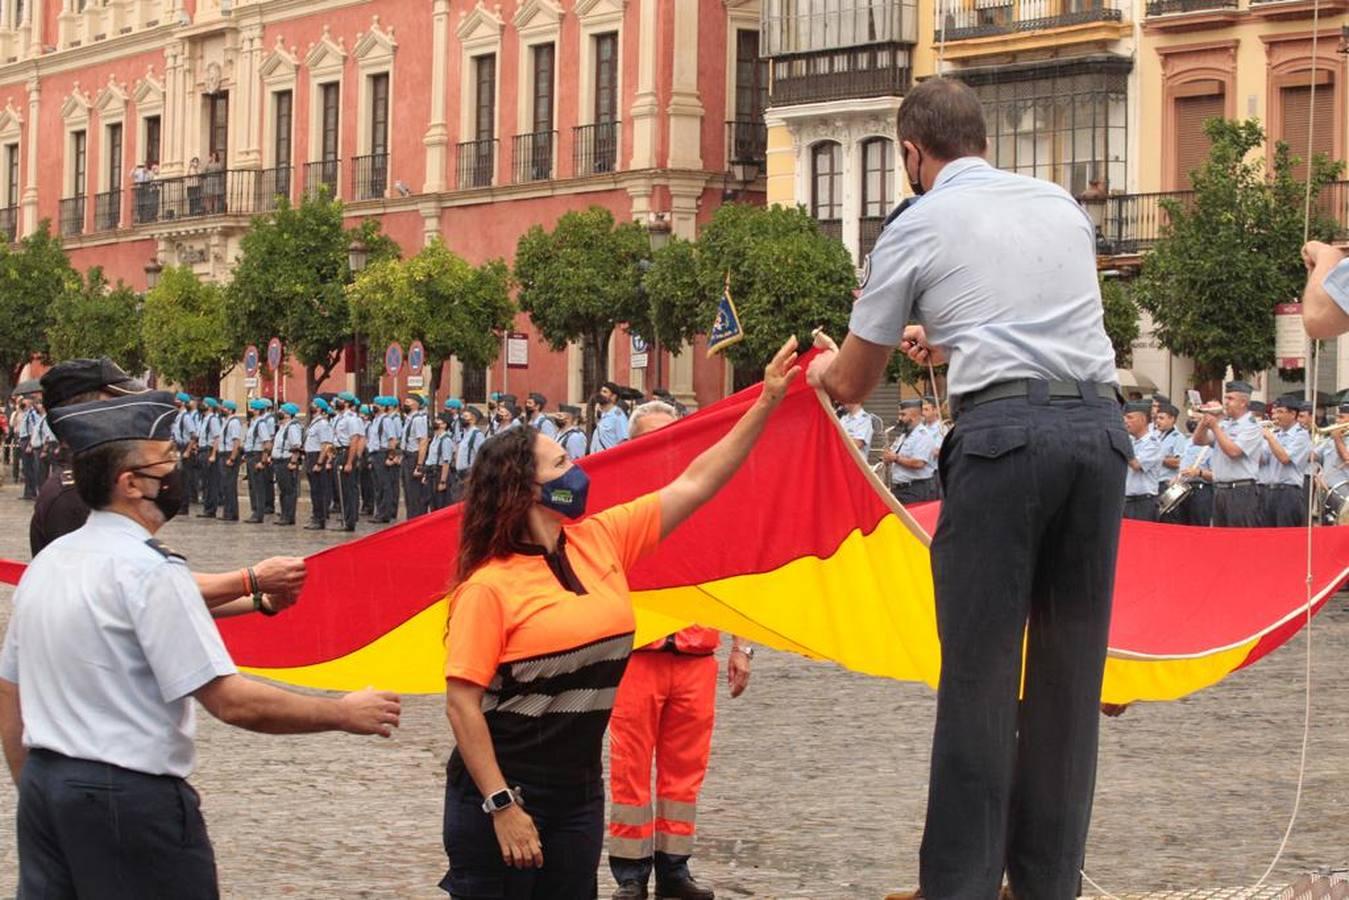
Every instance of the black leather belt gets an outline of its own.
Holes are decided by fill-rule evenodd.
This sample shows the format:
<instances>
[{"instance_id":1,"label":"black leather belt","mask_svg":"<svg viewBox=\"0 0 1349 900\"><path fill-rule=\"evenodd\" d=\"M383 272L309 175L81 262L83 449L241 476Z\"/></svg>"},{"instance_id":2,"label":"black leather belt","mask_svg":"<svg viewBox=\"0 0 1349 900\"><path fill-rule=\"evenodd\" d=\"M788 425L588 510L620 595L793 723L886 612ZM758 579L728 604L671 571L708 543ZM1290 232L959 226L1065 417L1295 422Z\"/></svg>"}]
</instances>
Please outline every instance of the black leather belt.
<instances>
[{"instance_id":1,"label":"black leather belt","mask_svg":"<svg viewBox=\"0 0 1349 900\"><path fill-rule=\"evenodd\" d=\"M1268 490L1302 490L1304 486L1278 483L1278 484L1263 485Z\"/></svg>"},{"instance_id":2,"label":"black leather belt","mask_svg":"<svg viewBox=\"0 0 1349 900\"><path fill-rule=\"evenodd\" d=\"M1255 479L1243 479L1229 482L1215 482L1214 486L1219 489L1232 489L1243 486L1256 485Z\"/></svg>"},{"instance_id":3,"label":"black leather belt","mask_svg":"<svg viewBox=\"0 0 1349 900\"><path fill-rule=\"evenodd\" d=\"M1155 499L1157 495L1155 494L1136 494L1134 495L1126 495L1126 501L1132 501L1148 499L1148 500Z\"/></svg>"},{"instance_id":4,"label":"black leather belt","mask_svg":"<svg viewBox=\"0 0 1349 900\"><path fill-rule=\"evenodd\" d=\"M1118 385L1101 383L1030 379L1016 379L997 383L958 398L955 407L959 412L991 402L1008 399L1027 398L1039 390L1039 386L1048 385L1048 399L1087 399L1120 400Z\"/></svg>"}]
</instances>

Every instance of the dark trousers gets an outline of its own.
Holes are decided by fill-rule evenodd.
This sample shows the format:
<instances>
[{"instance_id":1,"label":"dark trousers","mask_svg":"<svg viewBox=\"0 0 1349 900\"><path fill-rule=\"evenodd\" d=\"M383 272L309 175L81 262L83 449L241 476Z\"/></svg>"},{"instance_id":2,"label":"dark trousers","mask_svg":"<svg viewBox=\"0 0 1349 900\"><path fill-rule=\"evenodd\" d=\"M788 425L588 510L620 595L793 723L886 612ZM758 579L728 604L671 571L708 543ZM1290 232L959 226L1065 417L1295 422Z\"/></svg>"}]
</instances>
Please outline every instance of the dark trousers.
<instances>
[{"instance_id":1,"label":"dark trousers","mask_svg":"<svg viewBox=\"0 0 1349 900\"><path fill-rule=\"evenodd\" d=\"M921 480L902 483L898 482L892 482L891 489L893 495L899 503L906 505L936 500L939 498L938 481L936 477Z\"/></svg>"},{"instance_id":2,"label":"dark trousers","mask_svg":"<svg viewBox=\"0 0 1349 900\"><path fill-rule=\"evenodd\" d=\"M222 451L217 460L217 472L220 496L221 517L225 520L237 520L239 515L238 471L243 459L242 455L231 463L230 456Z\"/></svg>"},{"instance_id":3,"label":"dark trousers","mask_svg":"<svg viewBox=\"0 0 1349 900\"><path fill-rule=\"evenodd\" d=\"M264 473L256 468L263 458L260 452L246 452L243 456L245 468L245 474L250 510L250 519L261 521L264 515L265 495L262 483Z\"/></svg>"},{"instance_id":4,"label":"dark trousers","mask_svg":"<svg viewBox=\"0 0 1349 900\"><path fill-rule=\"evenodd\" d=\"M52 466L51 456L48 452L44 451L36 454L36 488L40 491L41 485L46 482L50 475Z\"/></svg>"},{"instance_id":5,"label":"dark trousers","mask_svg":"<svg viewBox=\"0 0 1349 900\"><path fill-rule=\"evenodd\" d=\"M1304 527L1306 523L1306 497L1300 485L1265 485L1263 492L1263 526L1268 527Z\"/></svg>"},{"instance_id":6,"label":"dark trousers","mask_svg":"<svg viewBox=\"0 0 1349 900\"><path fill-rule=\"evenodd\" d=\"M1182 524L1203 527L1209 527L1213 524L1215 500L1215 491L1211 483L1205 482L1198 482L1188 498L1181 506Z\"/></svg>"},{"instance_id":7,"label":"dark trousers","mask_svg":"<svg viewBox=\"0 0 1349 900\"><path fill-rule=\"evenodd\" d=\"M456 474L451 466L449 469L448 474L445 478L445 487L441 490L442 466L436 466L429 474L428 488L430 492L430 506L432 510L440 510L451 505L456 480Z\"/></svg>"},{"instance_id":8,"label":"dark trousers","mask_svg":"<svg viewBox=\"0 0 1349 900\"><path fill-rule=\"evenodd\" d=\"M203 514L209 516L215 516L221 501L219 470L219 463L210 461L209 453L202 456L202 472L205 488L204 493Z\"/></svg>"},{"instance_id":9,"label":"dark trousers","mask_svg":"<svg viewBox=\"0 0 1349 900\"><path fill-rule=\"evenodd\" d=\"M1123 511L1123 518L1141 521L1152 522L1158 521L1157 500L1156 495L1144 494L1126 496Z\"/></svg>"},{"instance_id":10,"label":"dark trousers","mask_svg":"<svg viewBox=\"0 0 1349 900\"><path fill-rule=\"evenodd\" d=\"M1122 427L1118 403L1096 399L1050 400L1041 385L1036 397L993 402L964 411L940 452L945 499L931 547L937 618L942 657L926 826L920 857L921 887L929 900L986 900L996 897L1005 870L1018 897L1070 898L1076 895L1090 817L1096 770L1099 707L1130 440ZM1024 696L1021 701L1023 640L1025 644Z\"/></svg>"},{"instance_id":11,"label":"dark trousers","mask_svg":"<svg viewBox=\"0 0 1349 900\"><path fill-rule=\"evenodd\" d=\"M359 460L358 485L361 497L361 512L366 515L373 515L376 507L376 484L371 463L371 456L364 452Z\"/></svg>"},{"instance_id":12,"label":"dark trousers","mask_svg":"<svg viewBox=\"0 0 1349 900\"><path fill-rule=\"evenodd\" d=\"M384 451L373 457L376 470L376 476L380 479L382 486L381 495L382 505L378 507L376 515L379 520L391 521L397 518L400 492L400 465L388 465L389 454Z\"/></svg>"},{"instance_id":13,"label":"dark trousers","mask_svg":"<svg viewBox=\"0 0 1349 900\"><path fill-rule=\"evenodd\" d=\"M196 455L184 456L183 463L185 487L185 502L182 511L187 511L192 504L197 504L201 502L201 487L200 466Z\"/></svg>"},{"instance_id":14,"label":"dark trousers","mask_svg":"<svg viewBox=\"0 0 1349 900\"><path fill-rule=\"evenodd\" d=\"M298 474L296 470L290 467L289 460L273 460L272 470L275 474L277 488L279 495L279 506L280 514L277 521L288 524L295 524L299 490Z\"/></svg>"},{"instance_id":15,"label":"dark trousers","mask_svg":"<svg viewBox=\"0 0 1349 900\"><path fill-rule=\"evenodd\" d=\"M331 479L329 471L323 468L316 472L314 470L318 462L320 454L316 452L307 452L305 456L305 470L310 490L311 508L311 521L316 524L322 524L326 523L329 500L328 491Z\"/></svg>"},{"instance_id":16,"label":"dark trousers","mask_svg":"<svg viewBox=\"0 0 1349 900\"><path fill-rule=\"evenodd\" d=\"M269 456L264 455L261 460L266 464L263 470L259 473L261 480L261 497L265 514L275 514L276 508L275 463Z\"/></svg>"},{"instance_id":17,"label":"dark trousers","mask_svg":"<svg viewBox=\"0 0 1349 900\"><path fill-rule=\"evenodd\" d=\"M22 462L22 475L24 487L22 495L24 499L35 499L37 494L37 456L34 452L24 451L21 456Z\"/></svg>"},{"instance_id":18,"label":"dark trousers","mask_svg":"<svg viewBox=\"0 0 1349 900\"><path fill-rule=\"evenodd\" d=\"M26 898L98 898L102 900L138 900L184 898L199 900L219 897L214 855L195 790L181 778L142 774L110 765L68 758L45 750L32 750L21 774L17 821L20 895Z\"/></svg>"},{"instance_id":19,"label":"dark trousers","mask_svg":"<svg viewBox=\"0 0 1349 900\"><path fill-rule=\"evenodd\" d=\"M1234 485L1214 484L1215 493L1213 523L1217 527L1260 527L1262 518L1261 499L1256 483L1247 483Z\"/></svg>"},{"instance_id":20,"label":"dark trousers","mask_svg":"<svg viewBox=\"0 0 1349 900\"><path fill-rule=\"evenodd\" d=\"M516 869L505 865L490 815L482 811L483 798L466 772L447 778L443 838L450 869L439 885L455 899L488 898L495 900L593 900L598 894L597 870L603 845L604 823L604 791L602 781L572 786L533 786L510 779L510 785L521 787L526 811L533 819L540 836L544 861L542 869Z\"/></svg>"},{"instance_id":21,"label":"dark trousers","mask_svg":"<svg viewBox=\"0 0 1349 900\"><path fill-rule=\"evenodd\" d=\"M467 469L461 471L456 469L452 477L450 492L450 503L456 503L462 500L467 487L468 478L471 470Z\"/></svg>"},{"instance_id":22,"label":"dark trousers","mask_svg":"<svg viewBox=\"0 0 1349 900\"><path fill-rule=\"evenodd\" d=\"M359 498L357 486L357 476L349 448L337 449L334 470L337 476L338 497L343 527L354 530L359 516ZM352 461L352 468L347 471L347 462Z\"/></svg>"},{"instance_id":23,"label":"dark trousers","mask_svg":"<svg viewBox=\"0 0 1349 900\"><path fill-rule=\"evenodd\" d=\"M424 514L428 511L428 494L427 487L422 478L414 474L417 469L417 452L403 454L401 467L407 518L411 519Z\"/></svg>"}]
</instances>

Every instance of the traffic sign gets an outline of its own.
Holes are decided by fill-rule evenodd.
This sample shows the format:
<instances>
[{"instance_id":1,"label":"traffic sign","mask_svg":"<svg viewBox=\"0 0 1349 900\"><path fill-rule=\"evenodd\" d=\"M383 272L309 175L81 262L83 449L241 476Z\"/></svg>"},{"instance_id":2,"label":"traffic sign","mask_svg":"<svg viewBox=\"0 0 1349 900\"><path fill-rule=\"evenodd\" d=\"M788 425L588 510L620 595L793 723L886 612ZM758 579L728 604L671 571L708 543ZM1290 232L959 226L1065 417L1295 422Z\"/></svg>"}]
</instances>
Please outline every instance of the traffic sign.
<instances>
[{"instance_id":1,"label":"traffic sign","mask_svg":"<svg viewBox=\"0 0 1349 900\"><path fill-rule=\"evenodd\" d=\"M422 371L425 360L425 353L424 348L420 340L414 340L411 344L408 350L407 359L408 366L410 374L419 375Z\"/></svg>"},{"instance_id":2,"label":"traffic sign","mask_svg":"<svg viewBox=\"0 0 1349 900\"><path fill-rule=\"evenodd\" d=\"M424 378L419 375L409 375L406 380L407 387L411 389L421 389L424 385Z\"/></svg>"},{"instance_id":3,"label":"traffic sign","mask_svg":"<svg viewBox=\"0 0 1349 900\"><path fill-rule=\"evenodd\" d=\"M268 368L275 373L280 368L283 356L283 346L279 337L273 337L268 345L267 352L267 360Z\"/></svg>"},{"instance_id":4,"label":"traffic sign","mask_svg":"<svg viewBox=\"0 0 1349 900\"><path fill-rule=\"evenodd\" d=\"M403 350L401 346L398 342L392 342L387 347L384 355L384 359L386 370L386 374L391 377L396 377L402 368L403 360Z\"/></svg>"},{"instance_id":5,"label":"traffic sign","mask_svg":"<svg viewBox=\"0 0 1349 900\"><path fill-rule=\"evenodd\" d=\"M259 368L259 352L257 346L249 344L246 348L244 353L243 362L246 375L250 377L256 376Z\"/></svg>"},{"instance_id":6,"label":"traffic sign","mask_svg":"<svg viewBox=\"0 0 1349 900\"><path fill-rule=\"evenodd\" d=\"M259 385L259 379L255 376L247 376L244 380L244 384L245 390L256 390Z\"/></svg>"}]
</instances>

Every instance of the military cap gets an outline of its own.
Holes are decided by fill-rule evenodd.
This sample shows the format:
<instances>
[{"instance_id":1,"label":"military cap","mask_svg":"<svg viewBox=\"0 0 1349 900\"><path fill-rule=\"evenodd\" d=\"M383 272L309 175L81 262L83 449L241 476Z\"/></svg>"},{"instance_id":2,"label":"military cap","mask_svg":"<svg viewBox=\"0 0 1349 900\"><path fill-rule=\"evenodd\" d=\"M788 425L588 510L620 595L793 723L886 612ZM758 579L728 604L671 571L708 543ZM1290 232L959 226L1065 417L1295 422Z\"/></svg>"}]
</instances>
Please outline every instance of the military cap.
<instances>
[{"instance_id":1,"label":"military cap","mask_svg":"<svg viewBox=\"0 0 1349 900\"><path fill-rule=\"evenodd\" d=\"M269 402L260 398L256 398L249 401L248 408L257 411L267 410L270 406Z\"/></svg>"},{"instance_id":2,"label":"military cap","mask_svg":"<svg viewBox=\"0 0 1349 900\"><path fill-rule=\"evenodd\" d=\"M144 393L148 390L145 385L130 376L108 357L96 359L79 359L67 360L57 364L39 378L46 407L52 409L69 401L72 397L95 391L104 391L120 395L131 395Z\"/></svg>"},{"instance_id":3,"label":"military cap","mask_svg":"<svg viewBox=\"0 0 1349 900\"><path fill-rule=\"evenodd\" d=\"M338 398L349 404L359 404L359 398L353 393L349 391L344 391L337 394Z\"/></svg>"},{"instance_id":4,"label":"military cap","mask_svg":"<svg viewBox=\"0 0 1349 900\"><path fill-rule=\"evenodd\" d=\"M470 412L478 419L484 418L484 414L483 410L476 406L472 405L465 405L465 411Z\"/></svg>"},{"instance_id":5,"label":"military cap","mask_svg":"<svg viewBox=\"0 0 1349 900\"><path fill-rule=\"evenodd\" d=\"M1339 414L1349 414L1349 402L1344 402L1339 405L1338 410Z\"/></svg>"},{"instance_id":6,"label":"military cap","mask_svg":"<svg viewBox=\"0 0 1349 900\"><path fill-rule=\"evenodd\" d=\"M1179 409L1174 405L1168 402L1165 402L1159 405L1158 413L1165 413L1173 417L1179 417Z\"/></svg>"},{"instance_id":7,"label":"military cap","mask_svg":"<svg viewBox=\"0 0 1349 900\"><path fill-rule=\"evenodd\" d=\"M316 408L323 412L331 412L331 407L322 397L316 396L311 401L310 408Z\"/></svg>"},{"instance_id":8,"label":"military cap","mask_svg":"<svg viewBox=\"0 0 1349 900\"><path fill-rule=\"evenodd\" d=\"M280 411L290 416L295 416L299 414L300 410L296 404L289 402L287 402L282 404L279 408Z\"/></svg>"},{"instance_id":9,"label":"military cap","mask_svg":"<svg viewBox=\"0 0 1349 900\"><path fill-rule=\"evenodd\" d=\"M369 415L371 412L371 407L367 404L360 404L358 408L358 412L363 415Z\"/></svg>"},{"instance_id":10,"label":"military cap","mask_svg":"<svg viewBox=\"0 0 1349 900\"><path fill-rule=\"evenodd\" d=\"M50 411L48 421L54 434L77 455L111 442L134 440L148 441L152 440L167 441L171 439L173 420L178 411L174 404L174 395L165 391L147 391L135 395L64 406Z\"/></svg>"},{"instance_id":11,"label":"military cap","mask_svg":"<svg viewBox=\"0 0 1349 900\"><path fill-rule=\"evenodd\" d=\"M1225 393L1238 393L1248 395L1252 394L1254 389L1248 382L1238 380L1225 383Z\"/></svg>"},{"instance_id":12,"label":"military cap","mask_svg":"<svg viewBox=\"0 0 1349 900\"><path fill-rule=\"evenodd\" d=\"M406 396L418 405L419 408L424 408L427 404L427 400L426 396L418 392L411 392Z\"/></svg>"},{"instance_id":13,"label":"military cap","mask_svg":"<svg viewBox=\"0 0 1349 900\"><path fill-rule=\"evenodd\" d=\"M514 407L518 406L518 400L516 395L512 394L501 394L497 396L498 403Z\"/></svg>"},{"instance_id":14,"label":"military cap","mask_svg":"<svg viewBox=\"0 0 1349 900\"><path fill-rule=\"evenodd\" d=\"M388 395L379 398L379 405L386 408L394 408L398 406L398 402L396 398Z\"/></svg>"},{"instance_id":15,"label":"military cap","mask_svg":"<svg viewBox=\"0 0 1349 900\"><path fill-rule=\"evenodd\" d=\"M667 389L657 387L651 390L652 395L664 399L673 397Z\"/></svg>"},{"instance_id":16,"label":"military cap","mask_svg":"<svg viewBox=\"0 0 1349 900\"><path fill-rule=\"evenodd\" d=\"M446 400L444 404L445 409L450 410L458 410L463 408L463 402L460 398L452 397Z\"/></svg>"},{"instance_id":17,"label":"military cap","mask_svg":"<svg viewBox=\"0 0 1349 900\"><path fill-rule=\"evenodd\" d=\"M502 396L501 392L493 391L489 396L489 401L495 402L499 400Z\"/></svg>"},{"instance_id":18,"label":"military cap","mask_svg":"<svg viewBox=\"0 0 1349 900\"><path fill-rule=\"evenodd\" d=\"M1256 413L1264 413L1268 407L1264 401L1252 400L1249 405L1249 411Z\"/></svg>"},{"instance_id":19,"label":"military cap","mask_svg":"<svg viewBox=\"0 0 1349 900\"><path fill-rule=\"evenodd\" d=\"M1151 400L1161 405L1170 404L1171 400L1168 396L1160 392L1155 392L1152 396Z\"/></svg>"},{"instance_id":20,"label":"military cap","mask_svg":"<svg viewBox=\"0 0 1349 900\"><path fill-rule=\"evenodd\" d=\"M1123 408L1124 413L1138 413L1146 415L1151 413L1152 404L1150 400L1137 400L1127 402Z\"/></svg>"},{"instance_id":21,"label":"military cap","mask_svg":"<svg viewBox=\"0 0 1349 900\"><path fill-rule=\"evenodd\" d=\"M579 417L582 412L581 408L573 405L564 404L559 406L559 412L575 417Z\"/></svg>"},{"instance_id":22,"label":"military cap","mask_svg":"<svg viewBox=\"0 0 1349 900\"><path fill-rule=\"evenodd\" d=\"M547 398L540 393L532 392L527 396L531 400L541 409L547 405Z\"/></svg>"},{"instance_id":23,"label":"military cap","mask_svg":"<svg viewBox=\"0 0 1349 900\"><path fill-rule=\"evenodd\" d=\"M219 401L215 398L207 395L203 400L203 404L209 408L214 409L219 407Z\"/></svg>"},{"instance_id":24,"label":"military cap","mask_svg":"<svg viewBox=\"0 0 1349 900\"><path fill-rule=\"evenodd\" d=\"M930 395L924 395L921 399L922 403L931 405L935 406L938 405L936 398Z\"/></svg>"},{"instance_id":25,"label":"military cap","mask_svg":"<svg viewBox=\"0 0 1349 900\"><path fill-rule=\"evenodd\" d=\"M175 399L179 402L185 403L190 402L191 398L189 394L180 391L175 394Z\"/></svg>"},{"instance_id":26,"label":"military cap","mask_svg":"<svg viewBox=\"0 0 1349 900\"><path fill-rule=\"evenodd\" d=\"M913 398L901 400L899 407L901 409L920 409L922 404L920 399Z\"/></svg>"},{"instance_id":27,"label":"military cap","mask_svg":"<svg viewBox=\"0 0 1349 900\"><path fill-rule=\"evenodd\" d=\"M237 411L237 405L235 401L226 399L226 400L221 401L221 407L232 412Z\"/></svg>"},{"instance_id":28,"label":"military cap","mask_svg":"<svg viewBox=\"0 0 1349 900\"><path fill-rule=\"evenodd\" d=\"M610 381L606 381L600 387L607 389L612 393L617 395L623 390L616 382Z\"/></svg>"}]
</instances>

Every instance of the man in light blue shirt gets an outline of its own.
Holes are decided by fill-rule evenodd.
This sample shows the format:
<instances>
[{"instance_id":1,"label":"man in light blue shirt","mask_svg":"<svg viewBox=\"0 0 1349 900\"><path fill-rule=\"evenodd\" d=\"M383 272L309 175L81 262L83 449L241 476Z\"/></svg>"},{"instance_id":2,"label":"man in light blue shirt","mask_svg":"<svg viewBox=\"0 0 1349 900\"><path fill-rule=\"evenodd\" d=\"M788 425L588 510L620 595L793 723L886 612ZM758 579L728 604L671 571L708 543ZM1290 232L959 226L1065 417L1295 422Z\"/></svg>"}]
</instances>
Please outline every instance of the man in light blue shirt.
<instances>
[{"instance_id":1,"label":"man in light blue shirt","mask_svg":"<svg viewBox=\"0 0 1349 900\"><path fill-rule=\"evenodd\" d=\"M275 421L270 411L271 401L265 398L256 398L248 402L249 418L243 442L244 461L250 506L250 517L244 521L251 523L262 523L266 508L267 489L265 481L271 478L271 451L275 433Z\"/></svg>"},{"instance_id":2,"label":"man in light blue shirt","mask_svg":"<svg viewBox=\"0 0 1349 900\"><path fill-rule=\"evenodd\" d=\"M585 433L580 423L582 412L581 408L573 405L560 405L559 410L561 421L561 428L556 440L567 453L569 458L574 461L583 457L587 454L587 445Z\"/></svg>"},{"instance_id":3,"label":"man in light blue shirt","mask_svg":"<svg viewBox=\"0 0 1349 900\"><path fill-rule=\"evenodd\" d=\"M304 467L310 491L311 507L311 521L304 526L304 530L324 530L331 505L331 463L333 452L334 432L329 418L332 408L322 397L314 397L310 405L310 415L303 439Z\"/></svg>"},{"instance_id":4,"label":"man in light blue shirt","mask_svg":"<svg viewBox=\"0 0 1349 900\"><path fill-rule=\"evenodd\" d=\"M426 405L428 399L420 393L411 393L405 405L406 420L402 445L403 451L401 465L407 520L426 514L430 507L429 491L425 478L425 459L429 446L431 431Z\"/></svg>"},{"instance_id":5,"label":"man in light blue shirt","mask_svg":"<svg viewBox=\"0 0 1349 900\"><path fill-rule=\"evenodd\" d=\"M1187 438L1181 452L1181 460L1178 472L1180 480L1190 485L1190 492L1173 515L1164 517L1163 521L1193 526L1208 527L1212 525L1215 492L1212 486L1212 470L1210 460L1213 450L1212 446L1199 445Z\"/></svg>"},{"instance_id":6,"label":"man in light blue shirt","mask_svg":"<svg viewBox=\"0 0 1349 900\"><path fill-rule=\"evenodd\" d=\"M527 423L548 437L556 439L558 435L558 427L546 413L547 398L540 393L534 392L528 395L525 401L525 415Z\"/></svg>"},{"instance_id":7,"label":"man in light blue shirt","mask_svg":"<svg viewBox=\"0 0 1349 900\"><path fill-rule=\"evenodd\" d=\"M861 403L846 404L844 413L839 417L840 423L855 446L865 458L869 452L874 432L874 424L871 414L866 411Z\"/></svg>"},{"instance_id":8,"label":"man in light blue shirt","mask_svg":"<svg viewBox=\"0 0 1349 900\"><path fill-rule=\"evenodd\" d=\"M909 399L900 403L900 431L882 457L889 466L892 493L901 504L908 505L937 499L934 456L935 446L930 431L921 420L921 400Z\"/></svg>"},{"instance_id":9,"label":"man in light blue shirt","mask_svg":"<svg viewBox=\"0 0 1349 900\"><path fill-rule=\"evenodd\" d=\"M599 401L596 407L596 420L594 430L591 436L590 453L597 453L617 445L628 439L628 419L619 402L620 387L614 382L606 382L599 391Z\"/></svg>"},{"instance_id":10,"label":"man in light blue shirt","mask_svg":"<svg viewBox=\"0 0 1349 900\"><path fill-rule=\"evenodd\" d=\"M1224 403L1224 418L1220 421L1215 413L1202 415L1192 437L1196 444L1215 446L1210 460L1213 469L1215 493L1214 525L1220 527L1260 527L1262 520L1261 503L1257 483L1260 456L1265 445L1262 430L1248 411L1253 388L1248 382L1232 381L1225 384Z\"/></svg>"},{"instance_id":11,"label":"man in light blue shirt","mask_svg":"<svg viewBox=\"0 0 1349 900\"><path fill-rule=\"evenodd\" d=\"M375 467L376 477L382 479L382 488L379 493L384 504L377 506L374 522L382 524L391 522L397 518L400 494L400 482L402 459L400 447L404 434L403 420L397 412L398 401L395 397L384 396L376 398L376 402L384 411L378 431L378 453L372 457Z\"/></svg>"},{"instance_id":12,"label":"man in light blue shirt","mask_svg":"<svg viewBox=\"0 0 1349 900\"><path fill-rule=\"evenodd\" d=\"M1302 249L1303 260L1308 272L1308 279L1303 293L1301 314L1307 334L1311 339L1324 340L1349 332L1349 262L1343 250L1319 241L1310 241Z\"/></svg>"},{"instance_id":13,"label":"man in light blue shirt","mask_svg":"<svg viewBox=\"0 0 1349 900\"><path fill-rule=\"evenodd\" d=\"M1312 454L1312 444L1309 436L1296 422L1296 411L1286 400L1276 400L1269 406L1275 427L1263 430L1267 448L1260 465L1259 480L1263 493L1263 523L1265 527L1303 527L1306 523L1306 505L1304 493L1304 480Z\"/></svg>"},{"instance_id":14,"label":"man in light blue shirt","mask_svg":"<svg viewBox=\"0 0 1349 900\"><path fill-rule=\"evenodd\" d=\"M1153 417L1154 432L1158 437L1163 456L1163 469L1159 483L1159 491L1164 491L1175 476L1180 466L1180 455L1189 439L1176 428L1179 410L1168 401L1157 404Z\"/></svg>"},{"instance_id":15,"label":"man in light blue shirt","mask_svg":"<svg viewBox=\"0 0 1349 900\"><path fill-rule=\"evenodd\" d=\"M1158 434L1150 430L1151 404L1146 401L1133 401L1124 407L1124 425L1132 440L1132 457L1130 461L1124 488L1125 494L1124 518L1152 522L1157 521L1157 497L1159 483L1162 477L1164 453Z\"/></svg>"},{"instance_id":16,"label":"man in light blue shirt","mask_svg":"<svg viewBox=\"0 0 1349 900\"><path fill-rule=\"evenodd\" d=\"M360 498L357 484L356 461L364 436L364 427L356 411L359 400L354 393L343 391L333 400L337 413L333 423L334 439L334 481L343 531L354 532L359 516Z\"/></svg>"},{"instance_id":17,"label":"man in light blue shirt","mask_svg":"<svg viewBox=\"0 0 1349 900\"><path fill-rule=\"evenodd\" d=\"M303 428L298 419L299 409L297 405L288 402L282 404L278 410L279 425L270 452L272 471L275 477L279 496L279 515L275 524L282 526L293 526L296 522L299 487L299 473L303 466Z\"/></svg>"},{"instance_id":18,"label":"man in light blue shirt","mask_svg":"<svg viewBox=\"0 0 1349 900\"><path fill-rule=\"evenodd\" d=\"M451 502L456 502L462 498L468 477L480 448L486 437L479 427L483 414L477 407L469 405L463 409L463 420L464 430L456 448L454 468L457 474L456 481L453 487Z\"/></svg>"},{"instance_id":19,"label":"man in light blue shirt","mask_svg":"<svg viewBox=\"0 0 1349 900\"><path fill-rule=\"evenodd\" d=\"M197 454L201 464L201 470L204 483L203 511L196 515L200 518L215 518L221 499L221 480L219 476L219 449L223 426L223 419L220 413L219 402L216 398L208 396L202 399L208 413L203 417Z\"/></svg>"},{"instance_id":20,"label":"man in light blue shirt","mask_svg":"<svg viewBox=\"0 0 1349 900\"><path fill-rule=\"evenodd\" d=\"M242 459L243 424L237 413L237 404L232 400L223 400L220 407L227 415L221 429L217 459L218 475L220 487L221 517L223 521L239 521L238 473Z\"/></svg>"},{"instance_id":21,"label":"man in light blue shirt","mask_svg":"<svg viewBox=\"0 0 1349 900\"><path fill-rule=\"evenodd\" d=\"M922 894L932 898L997 896L1005 873L1018 896L1072 897L1078 889L1094 790L1099 707L1130 440L1121 423L1113 348L1105 332L1096 261L1096 227L1072 196L1055 184L994 169L986 162L987 132L980 99L956 79L933 77L911 89L897 113L903 173L919 198L885 226L874 249L841 351L822 335L806 379L840 402L859 402L880 382L896 345L920 366L949 362L947 383L956 424L943 443L941 475L945 501L930 549L942 659L926 825L919 865ZM1073 596L1073 616L1058 616L1049 598Z\"/></svg>"}]
</instances>

